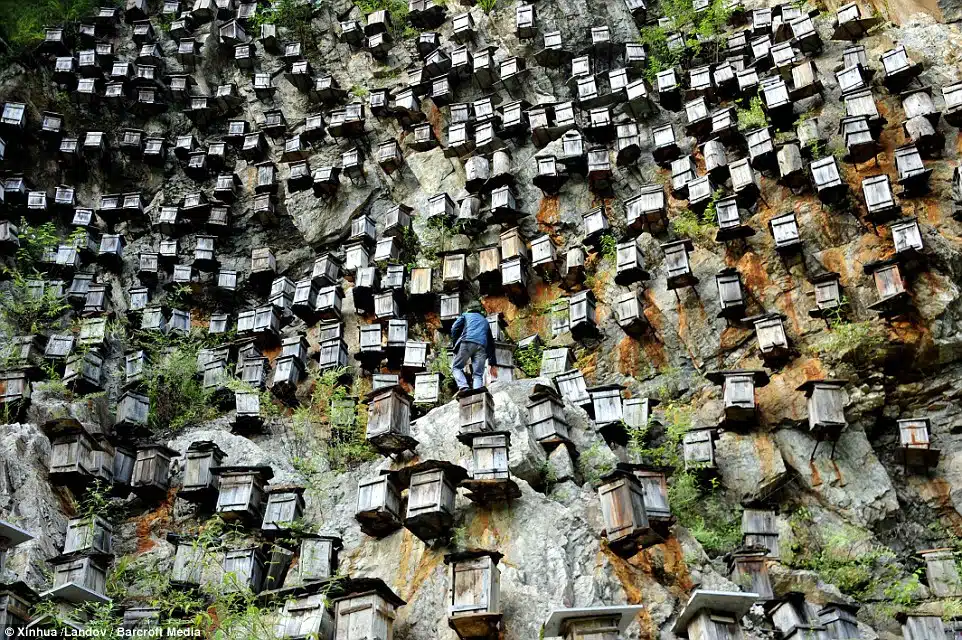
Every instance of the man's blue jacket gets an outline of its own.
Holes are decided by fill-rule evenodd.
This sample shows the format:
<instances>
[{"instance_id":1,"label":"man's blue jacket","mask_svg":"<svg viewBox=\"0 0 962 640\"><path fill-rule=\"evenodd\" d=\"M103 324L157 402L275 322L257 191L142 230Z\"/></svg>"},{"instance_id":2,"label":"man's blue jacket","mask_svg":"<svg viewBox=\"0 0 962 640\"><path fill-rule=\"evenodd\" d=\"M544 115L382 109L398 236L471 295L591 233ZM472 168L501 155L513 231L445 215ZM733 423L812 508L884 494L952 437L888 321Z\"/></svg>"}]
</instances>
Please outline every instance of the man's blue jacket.
<instances>
[{"instance_id":1,"label":"man's blue jacket","mask_svg":"<svg viewBox=\"0 0 962 640\"><path fill-rule=\"evenodd\" d=\"M495 364L495 354L494 341L486 316L476 312L464 312L454 323L451 330L451 335L454 341L455 354L462 342L471 342L485 346L489 366Z\"/></svg>"}]
</instances>

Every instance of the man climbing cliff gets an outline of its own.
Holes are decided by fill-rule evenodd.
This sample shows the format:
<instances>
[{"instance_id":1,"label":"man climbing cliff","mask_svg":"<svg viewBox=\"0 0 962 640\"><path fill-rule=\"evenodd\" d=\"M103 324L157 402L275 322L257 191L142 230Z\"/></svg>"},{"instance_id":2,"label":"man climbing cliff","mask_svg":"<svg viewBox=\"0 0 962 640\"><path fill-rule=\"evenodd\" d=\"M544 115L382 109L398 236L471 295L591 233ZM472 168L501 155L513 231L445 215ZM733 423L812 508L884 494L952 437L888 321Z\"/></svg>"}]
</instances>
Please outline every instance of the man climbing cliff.
<instances>
[{"instance_id":1,"label":"man climbing cliff","mask_svg":"<svg viewBox=\"0 0 962 640\"><path fill-rule=\"evenodd\" d=\"M472 302L456 320L451 329L451 335L454 342L454 356L452 364L452 374L458 386L459 393L475 388L480 388L484 386L483 376L485 363L490 363L489 370L492 380L496 378L494 340L487 319L481 312L481 305ZM465 374L465 368L470 361L474 385L469 383Z\"/></svg>"}]
</instances>

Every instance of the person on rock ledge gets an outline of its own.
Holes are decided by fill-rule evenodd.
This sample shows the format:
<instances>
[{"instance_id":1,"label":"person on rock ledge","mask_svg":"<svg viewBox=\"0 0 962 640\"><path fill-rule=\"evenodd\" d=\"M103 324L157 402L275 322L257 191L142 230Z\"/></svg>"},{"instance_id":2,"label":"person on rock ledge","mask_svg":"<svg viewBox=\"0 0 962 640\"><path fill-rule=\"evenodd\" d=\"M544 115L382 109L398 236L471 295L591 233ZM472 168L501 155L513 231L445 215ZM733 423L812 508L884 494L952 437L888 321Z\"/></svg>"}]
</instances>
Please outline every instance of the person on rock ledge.
<instances>
[{"instance_id":1,"label":"person on rock ledge","mask_svg":"<svg viewBox=\"0 0 962 640\"><path fill-rule=\"evenodd\" d=\"M458 394L461 395L470 390L484 388L484 368L486 362L490 363L489 372L492 380L496 379L497 371L494 365L495 359L495 351L494 340L487 319L481 312L482 307L478 302L472 302L466 306L465 312L461 314L453 324L451 334L454 344L454 355L452 365L452 374L458 386ZM465 374L465 368L470 361L474 385L470 384Z\"/></svg>"}]
</instances>

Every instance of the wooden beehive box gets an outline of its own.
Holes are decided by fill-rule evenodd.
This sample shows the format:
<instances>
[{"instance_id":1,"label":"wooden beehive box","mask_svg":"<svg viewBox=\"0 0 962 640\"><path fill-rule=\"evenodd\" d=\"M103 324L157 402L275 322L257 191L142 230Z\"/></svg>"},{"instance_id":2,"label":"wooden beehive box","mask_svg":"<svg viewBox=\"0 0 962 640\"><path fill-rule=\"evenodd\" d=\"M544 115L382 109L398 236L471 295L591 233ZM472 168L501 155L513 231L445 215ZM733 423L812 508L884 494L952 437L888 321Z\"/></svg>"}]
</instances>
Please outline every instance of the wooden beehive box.
<instances>
[{"instance_id":1,"label":"wooden beehive box","mask_svg":"<svg viewBox=\"0 0 962 640\"><path fill-rule=\"evenodd\" d=\"M478 389L474 389L458 396L460 416L459 438L473 434L494 431L496 427L494 412L494 401L489 391L483 387Z\"/></svg>"},{"instance_id":2,"label":"wooden beehive box","mask_svg":"<svg viewBox=\"0 0 962 640\"><path fill-rule=\"evenodd\" d=\"M97 515L68 520L63 551L64 554L84 555L89 554L112 554L112 544L113 528L109 521Z\"/></svg>"},{"instance_id":3,"label":"wooden beehive box","mask_svg":"<svg viewBox=\"0 0 962 640\"><path fill-rule=\"evenodd\" d=\"M260 523L263 519L266 483L273 477L273 470L268 466L218 466L210 470L218 477L219 489L218 499L215 509L223 518L231 520L240 519L252 524Z\"/></svg>"},{"instance_id":4,"label":"wooden beehive box","mask_svg":"<svg viewBox=\"0 0 962 640\"><path fill-rule=\"evenodd\" d=\"M714 443L716 436L714 431L710 429L700 429L685 433L683 444L683 457L686 470L701 472L714 472L716 468Z\"/></svg>"},{"instance_id":5,"label":"wooden beehive box","mask_svg":"<svg viewBox=\"0 0 962 640\"><path fill-rule=\"evenodd\" d=\"M195 441L190 444L185 455L183 466L183 481L182 486L178 493L179 497L192 502L202 502L211 498L216 494L218 486L218 478L210 470L221 465L226 455L213 441Z\"/></svg>"},{"instance_id":6,"label":"wooden beehive box","mask_svg":"<svg viewBox=\"0 0 962 640\"><path fill-rule=\"evenodd\" d=\"M167 495L170 484L171 459L180 455L177 451L160 444L152 444L138 448L133 468L130 484L133 491L142 497L152 499Z\"/></svg>"},{"instance_id":7,"label":"wooden beehive box","mask_svg":"<svg viewBox=\"0 0 962 640\"><path fill-rule=\"evenodd\" d=\"M962 581L960 577L955 554L951 548L940 548L921 551L919 552L925 562L927 583L934 596L941 598L962 596Z\"/></svg>"},{"instance_id":8,"label":"wooden beehive box","mask_svg":"<svg viewBox=\"0 0 962 640\"><path fill-rule=\"evenodd\" d=\"M930 420L926 418L906 419L897 420L900 434L900 442L896 454L897 460L907 468L910 467L928 469L936 466L940 457L940 450L931 448L930 433Z\"/></svg>"},{"instance_id":9,"label":"wooden beehive box","mask_svg":"<svg viewBox=\"0 0 962 640\"><path fill-rule=\"evenodd\" d=\"M268 535L282 535L287 532L302 518L305 504L303 496L305 488L300 486L288 485L272 485L267 490L267 500L264 510L264 516L261 526L261 531Z\"/></svg>"},{"instance_id":10,"label":"wooden beehive box","mask_svg":"<svg viewBox=\"0 0 962 640\"><path fill-rule=\"evenodd\" d=\"M401 485L409 488L407 510L403 525L421 540L433 540L447 535L454 521L456 488L467 475L466 469L445 461L428 460L402 469L399 473Z\"/></svg>"},{"instance_id":11,"label":"wooden beehive box","mask_svg":"<svg viewBox=\"0 0 962 640\"><path fill-rule=\"evenodd\" d=\"M642 302L640 291L634 291L620 295L615 301L615 313L619 326L629 334L636 334L642 332L648 325L647 320L644 314L644 306Z\"/></svg>"},{"instance_id":12,"label":"wooden beehive box","mask_svg":"<svg viewBox=\"0 0 962 640\"><path fill-rule=\"evenodd\" d=\"M862 189L869 218L874 221L881 221L890 218L898 213L901 209L900 205L896 203L891 187L890 178L885 174L862 179Z\"/></svg>"},{"instance_id":13,"label":"wooden beehive box","mask_svg":"<svg viewBox=\"0 0 962 640\"><path fill-rule=\"evenodd\" d=\"M807 398L809 431L820 440L837 440L842 429L848 425L844 413L845 401L844 380L819 379L808 381L796 389L804 392Z\"/></svg>"},{"instance_id":14,"label":"wooden beehive box","mask_svg":"<svg viewBox=\"0 0 962 640\"><path fill-rule=\"evenodd\" d=\"M730 319L739 319L743 317L746 306L746 300L738 271L733 268L725 268L716 275L716 284L721 309L718 316Z\"/></svg>"},{"instance_id":15,"label":"wooden beehive box","mask_svg":"<svg viewBox=\"0 0 962 640\"><path fill-rule=\"evenodd\" d=\"M542 355L542 360L540 372L540 377L553 377L571 369L574 363L574 360L568 348L562 347L563 348L545 349Z\"/></svg>"},{"instance_id":16,"label":"wooden beehive box","mask_svg":"<svg viewBox=\"0 0 962 640\"><path fill-rule=\"evenodd\" d=\"M372 478L362 479L359 483L355 518L360 524L361 530L367 535L378 538L385 536L401 527L402 511L402 504L401 491L397 479L396 474L392 472L379 475Z\"/></svg>"},{"instance_id":17,"label":"wooden beehive box","mask_svg":"<svg viewBox=\"0 0 962 640\"><path fill-rule=\"evenodd\" d=\"M757 408L755 396L755 388L767 385L769 380L767 373L761 370L723 370L707 374L709 380L722 386L725 422L735 424L754 421L757 415Z\"/></svg>"},{"instance_id":18,"label":"wooden beehive box","mask_svg":"<svg viewBox=\"0 0 962 640\"><path fill-rule=\"evenodd\" d=\"M498 567L502 554L494 551L478 550L470 550L445 555L444 560L450 566L447 596L448 625L455 630L460 638L483 638L490 637L498 632L502 616L500 602L500 571Z\"/></svg>"},{"instance_id":19,"label":"wooden beehive box","mask_svg":"<svg viewBox=\"0 0 962 640\"><path fill-rule=\"evenodd\" d=\"M350 580L346 589L347 593L331 600L334 607L335 629L333 637L339 640L360 640L380 638L389 639L393 637L393 632L396 608L405 605L405 601L400 598L380 579L362 578Z\"/></svg>"},{"instance_id":20,"label":"wooden beehive box","mask_svg":"<svg viewBox=\"0 0 962 640\"><path fill-rule=\"evenodd\" d=\"M509 502L521 496L520 489L511 477L508 466L510 443L510 434L506 432L487 432L458 437L472 448L472 463L468 478L462 481L461 486L465 488L469 499L483 505Z\"/></svg>"},{"instance_id":21,"label":"wooden beehive box","mask_svg":"<svg viewBox=\"0 0 962 640\"><path fill-rule=\"evenodd\" d=\"M644 492L636 476L628 470L618 469L602 477L598 491L604 525L603 534L610 548L620 555L633 555L637 550L661 541L661 537L654 533L649 524L645 507Z\"/></svg>"},{"instance_id":22,"label":"wooden beehive box","mask_svg":"<svg viewBox=\"0 0 962 640\"><path fill-rule=\"evenodd\" d=\"M412 397L399 387L390 387L373 391L367 396L368 408L368 423L365 436L368 442L383 455L414 449L418 443L410 434L411 407Z\"/></svg>"},{"instance_id":23,"label":"wooden beehive box","mask_svg":"<svg viewBox=\"0 0 962 640\"><path fill-rule=\"evenodd\" d=\"M564 412L564 406L560 395L552 388L540 384L535 386L527 406L528 426L533 437L544 446L556 445L568 439L568 425Z\"/></svg>"},{"instance_id":24,"label":"wooden beehive box","mask_svg":"<svg viewBox=\"0 0 962 640\"><path fill-rule=\"evenodd\" d=\"M303 584L328 580L336 576L338 568L338 554L343 545L340 538L332 536L309 535L300 540L300 551L296 568L298 583Z\"/></svg>"},{"instance_id":25,"label":"wooden beehive box","mask_svg":"<svg viewBox=\"0 0 962 640\"><path fill-rule=\"evenodd\" d=\"M100 555L76 557L61 556L49 561L53 572L53 588L42 595L46 597L53 597L77 604L81 604L85 602L109 602L105 595L107 564L109 557Z\"/></svg>"},{"instance_id":26,"label":"wooden beehive box","mask_svg":"<svg viewBox=\"0 0 962 640\"><path fill-rule=\"evenodd\" d=\"M941 617L934 615L907 615L903 614L896 619L900 620L902 627L902 633L904 640L925 640L927 639L938 640L946 636L946 626Z\"/></svg>"},{"instance_id":27,"label":"wooden beehive box","mask_svg":"<svg viewBox=\"0 0 962 640\"><path fill-rule=\"evenodd\" d=\"M575 339L583 339L597 334L596 317L596 301L593 291L590 289L572 294L568 298L568 327Z\"/></svg>"},{"instance_id":28,"label":"wooden beehive box","mask_svg":"<svg viewBox=\"0 0 962 640\"><path fill-rule=\"evenodd\" d=\"M621 385L601 385L587 390L591 399L591 406L589 413L597 426L601 427L608 424L621 423L623 419L622 393L625 388Z\"/></svg>"},{"instance_id":29,"label":"wooden beehive box","mask_svg":"<svg viewBox=\"0 0 962 640\"><path fill-rule=\"evenodd\" d=\"M587 410L591 406L592 402L591 397L587 389L585 380L581 371L577 369L569 369L554 376L554 381L561 396L567 399L573 404L581 406Z\"/></svg>"},{"instance_id":30,"label":"wooden beehive box","mask_svg":"<svg viewBox=\"0 0 962 640\"><path fill-rule=\"evenodd\" d=\"M685 239L660 245L665 254L665 262L667 274L667 289L672 290L692 286L698 283L698 279L693 273L690 265L689 254L694 248L692 241Z\"/></svg>"},{"instance_id":31,"label":"wooden beehive box","mask_svg":"<svg viewBox=\"0 0 962 640\"><path fill-rule=\"evenodd\" d=\"M257 593L263 589L265 576L264 569L266 560L259 547L240 549L229 549L225 552L222 566L223 576L223 587L227 592L246 591Z\"/></svg>"}]
</instances>

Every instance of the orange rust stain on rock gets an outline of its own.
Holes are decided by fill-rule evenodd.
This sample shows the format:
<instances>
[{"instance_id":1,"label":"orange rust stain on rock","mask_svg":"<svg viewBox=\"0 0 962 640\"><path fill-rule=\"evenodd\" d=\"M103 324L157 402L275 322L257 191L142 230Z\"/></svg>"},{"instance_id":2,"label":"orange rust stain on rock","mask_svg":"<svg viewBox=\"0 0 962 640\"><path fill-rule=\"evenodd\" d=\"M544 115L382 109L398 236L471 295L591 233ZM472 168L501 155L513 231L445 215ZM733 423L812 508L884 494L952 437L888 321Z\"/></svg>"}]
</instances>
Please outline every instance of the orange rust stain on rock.
<instances>
[{"instance_id":1,"label":"orange rust stain on rock","mask_svg":"<svg viewBox=\"0 0 962 640\"><path fill-rule=\"evenodd\" d=\"M601 551L610 563L615 574L626 594L627 604L641 604L643 600L643 591L638 579L639 569L631 565L624 559L613 552L603 540L601 546Z\"/></svg>"},{"instance_id":2,"label":"orange rust stain on rock","mask_svg":"<svg viewBox=\"0 0 962 640\"><path fill-rule=\"evenodd\" d=\"M740 274L747 288L758 296L769 286L770 282L764 263L760 259L758 255L752 252L747 252L739 261L737 267Z\"/></svg>"},{"instance_id":3,"label":"orange rust stain on rock","mask_svg":"<svg viewBox=\"0 0 962 640\"><path fill-rule=\"evenodd\" d=\"M755 434L753 438L758 457L762 478L770 478L774 474L775 466L775 449L771 440L767 434Z\"/></svg>"},{"instance_id":4,"label":"orange rust stain on rock","mask_svg":"<svg viewBox=\"0 0 962 640\"><path fill-rule=\"evenodd\" d=\"M941 478L926 478L918 488L920 495L927 503L934 504L939 510L941 516L946 520L956 536L962 536L962 514L958 513L951 498L952 486L945 480Z\"/></svg>"},{"instance_id":5,"label":"orange rust stain on rock","mask_svg":"<svg viewBox=\"0 0 962 640\"><path fill-rule=\"evenodd\" d=\"M641 360L641 347L639 343L629 336L625 336L618 344L617 353L617 359L618 371L623 375L635 377L639 372L639 364Z\"/></svg>"},{"instance_id":6,"label":"orange rust stain on rock","mask_svg":"<svg viewBox=\"0 0 962 640\"><path fill-rule=\"evenodd\" d=\"M177 489L171 489L164 501L156 509L141 516L136 519L136 538L137 542L136 553L143 553L155 547L154 534L170 526L170 518Z\"/></svg>"},{"instance_id":7,"label":"orange rust stain on rock","mask_svg":"<svg viewBox=\"0 0 962 640\"><path fill-rule=\"evenodd\" d=\"M502 313L505 319L509 322L516 314L517 310L514 304L512 304L508 298L504 296L489 296L484 297L482 303L487 314Z\"/></svg>"},{"instance_id":8,"label":"orange rust stain on rock","mask_svg":"<svg viewBox=\"0 0 962 640\"><path fill-rule=\"evenodd\" d=\"M436 140L442 140L442 124L441 111L431 102L427 102L428 107L426 115L426 119L430 124L434 133Z\"/></svg>"},{"instance_id":9,"label":"orange rust stain on rock","mask_svg":"<svg viewBox=\"0 0 962 640\"><path fill-rule=\"evenodd\" d=\"M819 486L823 483L822 482L821 477L814 460L810 460L809 464L812 480L812 487Z\"/></svg>"},{"instance_id":10,"label":"orange rust stain on rock","mask_svg":"<svg viewBox=\"0 0 962 640\"><path fill-rule=\"evenodd\" d=\"M744 340L749 331L745 329L733 326L728 326L720 333L720 349L723 351L727 351L735 348Z\"/></svg>"},{"instance_id":11,"label":"orange rust stain on rock","mask_svg":"<svg viewBox=\"0 0 962 640\"><path fill-rule=\"evenodd\" d=\"M276 358L280 355L281 351L281 345L276 345L278 346L265 347L261 349L262 354L272 363L274 362Z\"/></svg>"},{"instance_id":12,"label":"orange rust stain on rock","mask_svg":"<svg viewBox=\"0 0 962 640\"><path fill-rule=\"evenodd\" d=\"M576 368L582 371L582 372L587 382L593 382L594 380L597 368L598 352L594 351L590 353L587 353L576 361Z\"/></svg>"},{"instance_id":13,"label":"orange rust stain on rock","mask_svg":"<svg viewBox=\"0 0 962 640\"><path fill-rule=\"evenodd\" d=\"M839 486L845 486L846 483L843 475L835 460L831 458L831 463L834 469Z\"/></svg>"},{"instance_id":14,"label":"orange rust stain on rock","mask_svg":"<svg viewBox=\"0 0 962 640\"><path fill-rule=\"evenodd\" d=\"M776 302L776 304L789 321L792 329L796 334L801 333L803 329L800 323L798 314L796 310L794 296L794 290L789 290L781 297Z\"/></svg>"},{"instance_id":15,"label":"orange rust stain on rock","mask_svg":"<svg viewBox=\"0 0 962 640\"><path fill-rule=\"evenodd\" d=\"M837 248L830 248L823 250L820 254L820 259L827 270L839 273L842 286L848 286L850 277L848 266L848 262L842 250Z\"/></svg>"},{"instance_id":16,"label":"orange rust stain on rock","mask_svg":"<svg viewBox=\"0 0 962 640\"><path fill-rule=\"evenodd\" d=\"M425 547L417 566L413 577L408 583L407 595L403 597L406 600L411 600L421 586L430 576L441 563L442 556L429 548Z\"/></svg>"},{"instance_id":17,"label":"orange rust stain on rock","mask_svg":"<svg viewBox=\"0 0 962 640\"><path fill-rule=\"evenodd\" d=\"M409 531L405 529L402 533L401 541L397 556L398 563L397 566L398 570L395 576L394 585L395 591L401 592L410 581L407 577L408 569L413 549L413 534Z\"/></svg>"},{"instance_id":18,"label":"orange rust stain on rock","mask_svg":"<svg viewBox=\"0 0 962 640\"><path fill-rule=\"evenodd\" d=\"M555 226L560 219L560 200L559 196L543 196L539 203L539 207L536 216L540 231L551 234L553 242L559 245L561 244L560 238L557 234Z\"/></svg>"},{"instance_id":19,"label":"orange rust stain on rock","mask_svg":"<svg viewBox=\"0 0 962 640\"><path fill-rule=\"evenodd\" d=\"M684 560L684 552L677 538L671 537L662 545L660 545L664 555L665 572L675 577L675 585L683 592L689 592L694 586L687 565Z\"/></svg>"}]
</instances>

